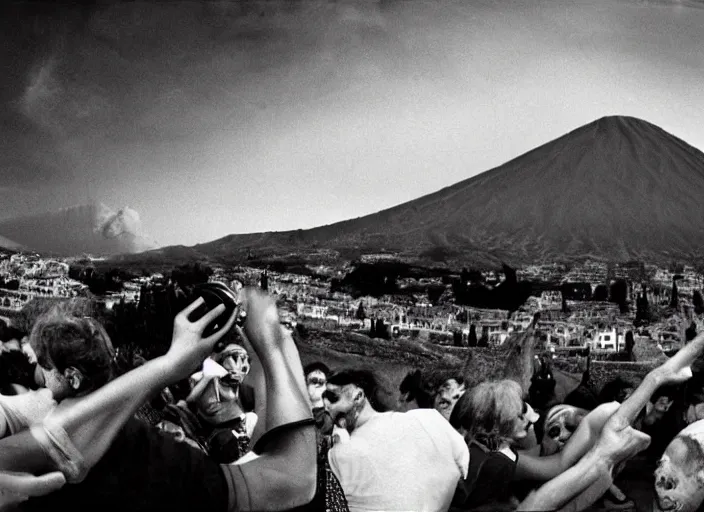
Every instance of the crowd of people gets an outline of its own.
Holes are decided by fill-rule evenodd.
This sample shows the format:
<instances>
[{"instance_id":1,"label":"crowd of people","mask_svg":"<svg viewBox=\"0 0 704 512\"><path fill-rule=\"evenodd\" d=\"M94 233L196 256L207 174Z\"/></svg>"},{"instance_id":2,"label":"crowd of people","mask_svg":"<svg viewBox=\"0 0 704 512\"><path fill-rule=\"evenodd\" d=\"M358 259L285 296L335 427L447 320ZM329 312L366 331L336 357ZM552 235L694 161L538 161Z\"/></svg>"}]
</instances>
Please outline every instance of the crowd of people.
<instances>
[{"instance_id":1,"label":"crowd of people","mask_svg":"<svg viewBox=\"0 0 704 512\"><path fill-rule=\"evenodd\" d=\"M584 510L596 504L614 510L633 509L633 502L617 480L628 460L637 455L657 461L653 484L656 507L661 510L697 511L704 498L704 392L697 365L704 350L704 334L697 337L635 384L619 378L596 390L591 383L588 366L578 388L558 400L549 362L539 358L529 386L512 379L489 380L471 387L461 372L437 375L427 368L413 370L398 384L396 403L382 400L379 380L373 372L358 368L329 368L322 360L303 366L295 341L279 321L275 299L258 288L244 288L236 309L225 322L221 305L194 321L191 314L202 305L202 298L190 303L174 318L171 346L165 354L148 360L135 355L129 372L117 367L118 355L104 326L67 300L39 316L30 333L14 333L0 347L0 510L38 511L66 507L74 511L92 510L349 511L443 511ZM208 328L217 319L220 327L210 335Z\"/></svg>"}]
</instances>

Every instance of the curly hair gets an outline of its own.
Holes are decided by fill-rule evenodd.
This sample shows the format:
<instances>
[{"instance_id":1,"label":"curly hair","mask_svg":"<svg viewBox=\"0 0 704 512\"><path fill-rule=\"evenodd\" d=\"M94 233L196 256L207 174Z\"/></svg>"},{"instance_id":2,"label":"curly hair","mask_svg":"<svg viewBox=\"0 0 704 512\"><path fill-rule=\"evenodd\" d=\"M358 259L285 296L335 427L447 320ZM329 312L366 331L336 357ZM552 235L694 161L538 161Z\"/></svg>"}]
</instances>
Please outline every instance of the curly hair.
<instances>
[{"instance_id":1,"label":"curly hair","mask_svg":"<svg viewBox=\"0 0 704 512\"><path fill-rule=\"evenodd\" d=\"M71 300L56 306L39 317L33 326L30 336L30 343L37 356L37 362L42 368L49 369L54 368L61 373L71 367L80 371L84 378L79 394L89 392L99 388L111 380L114 374L115 352L110 339L103 326L93 318L86 316L78 316L79 311Z\"/></svg>"},{"instance_id":2,"label":"curly hair","mask_svg":"<svg viewBox=\"0 0 704 512\"><path fill-rule=\"evenodd\" d=\"M522 391L520 385L512 380L500 380L481 383L463 394L456 404L450 422L457 428L462 427L467 431L466 438L477 442L492 450L498 450L503 445L511 442L517 418L522 414L523 406Z\"/></svg>"}]
</instances>

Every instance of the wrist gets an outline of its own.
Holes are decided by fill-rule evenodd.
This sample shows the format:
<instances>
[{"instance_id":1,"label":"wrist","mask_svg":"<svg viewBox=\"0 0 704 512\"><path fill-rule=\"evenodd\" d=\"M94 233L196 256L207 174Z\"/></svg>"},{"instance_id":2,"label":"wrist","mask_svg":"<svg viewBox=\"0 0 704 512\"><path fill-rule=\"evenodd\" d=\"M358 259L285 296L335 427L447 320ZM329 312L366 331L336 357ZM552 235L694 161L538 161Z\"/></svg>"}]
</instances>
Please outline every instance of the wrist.
<instances>
[{"instance_id":1,"label":"wrist","mask_svg":"<svg viewBox=\"0 0 704 512\"><path fill-rule=\"evenodd\" d=\"M587 453L582 460L588 463L588 467L592 467L599 473L610 472L616 464L615 455L613 451L605 450L597 443L594 447L594 449Z\"/></svg>"},{"instance_id":2,"label":"wrist","mask_svg":"<svg viewBox=\"0 0 704 512\"><path fill-rule=\"evenodd\" d=\"M662 385L666 383L666 378L662 369L662 367L657 367L651 371L645 376L644 381L648 381L650 385L654 387L654 390L658 388Z\"/></svg>"},{"instance_id":3,"label":"wrist","mask_svg":"<svg viewBox=\"0 0 704 512\"><path fill-rule=\"evenodd\" d=\"M154 369L154 374L158 380L163 381L165 386L189 377L190 373L188 369L185 369L183 362L168 353L150 361L150 362Z\"/></svg>"}]
</instances>

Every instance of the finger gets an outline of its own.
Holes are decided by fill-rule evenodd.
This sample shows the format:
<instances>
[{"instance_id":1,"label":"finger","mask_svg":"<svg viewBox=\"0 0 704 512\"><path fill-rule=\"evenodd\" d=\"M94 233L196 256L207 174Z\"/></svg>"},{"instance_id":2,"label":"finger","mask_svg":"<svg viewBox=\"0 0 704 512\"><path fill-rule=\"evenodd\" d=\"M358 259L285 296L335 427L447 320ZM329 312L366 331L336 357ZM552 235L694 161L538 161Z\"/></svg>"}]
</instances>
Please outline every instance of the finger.
<instances>
[{"instance_id":1,"label":"finger","mask_svg":"<svg viewBox=\"0 0 704 512\"><path fill-rule=\"evenodd\" d=\"M668 362L678 368L689 366L694 361L704 348L704 332L693 339L693 340L679 350L676 354L672 356Z\"/></svg>"},{"instance_id":2,"label":"finger","mask_svg":"<svg viewBox=\"0 0 704 512\"><path fill-rule=\"evenodd\" d=\"M236 311L231 315L225 325L218 330L213 334L203 341L209 345L214 346L231 328L235 322L236 318ZM224 305L223 308L224 311Z\"/></svg>"},{"instance_id":3,"label":"finger","mask_svg":"<svg viewBox=\"0 0 704 512\"><path fill-rule=\"evenodd\" d=\"M199 297L180 312L179 315L180 316L188 317L190 314L202 304L204 303L204 299L201 297Z\"/></svg>"},{"instance_id":4,"label":"finger","mask_svg":"<svg viewBox=\"0 0 704 512\"><path fill-rule=\"evenodd\" d=\"M222 314L226 309L225 305L221 303L213 309L209 311L194 323L195 326L203 329Z\"/></svg>"},{"instance_id":5,"label":"finger","mask_svg":"<svg viewBox=\"0 0 704 512\"><path fill-rule=\"evenodd\" d=\"M25 473L14 473L0 472L0 489L22 495L29 496L42 496L57 490L61 488L66 482L64 475L60 472L53 472L38 476Z\"/></svg>"}]
</instances>

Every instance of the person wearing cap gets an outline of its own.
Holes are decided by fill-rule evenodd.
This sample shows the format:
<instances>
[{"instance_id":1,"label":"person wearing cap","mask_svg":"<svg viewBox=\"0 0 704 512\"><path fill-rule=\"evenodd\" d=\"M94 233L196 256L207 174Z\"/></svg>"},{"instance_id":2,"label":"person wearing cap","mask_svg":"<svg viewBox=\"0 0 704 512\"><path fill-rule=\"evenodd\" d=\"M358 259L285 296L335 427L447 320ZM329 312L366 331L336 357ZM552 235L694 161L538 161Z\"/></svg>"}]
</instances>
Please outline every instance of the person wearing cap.
<instances>
[{"instance_id":1,"label":"person wearing cap","mask_svg":"<svg viewBox=\"0 0 704 512\"><path fill-rule=\"evenodd\" d=\"M243 297L248 317L244 329L259 359L258 367L268 388L265 411L256 424L262 434L254 437L253 451L258 455L243 463L219 464L203 452L166 436L134 417L135 411L150 397L165 387L188 377L212 352L215 345L234 324L238 307L213 334L204 336L205 330L228 310L224 304L218 305L196 320L189 317L205 302L200 297L175 316L171 346L167 352L118 377L99 389L70 403L66 408L61 405L42 424L0 440L0 472L17 472L36 487L59 470L68 484L44 498L30 500L22 505L25 510L48 510L65 507L75 512L99 510L140 511L167 510L173 512L198 510L229 511L280 511L309 503L314 497L316 481L316 456L315 429L303 378L303 370L295 343L281 328L274 299L256 289L245 289Z\"/></svg>"}]
</instances>

